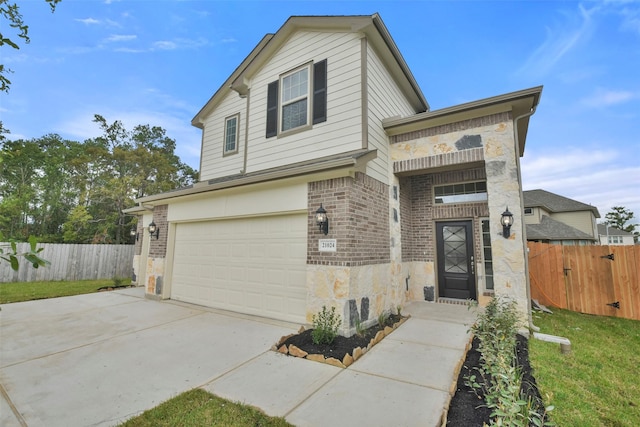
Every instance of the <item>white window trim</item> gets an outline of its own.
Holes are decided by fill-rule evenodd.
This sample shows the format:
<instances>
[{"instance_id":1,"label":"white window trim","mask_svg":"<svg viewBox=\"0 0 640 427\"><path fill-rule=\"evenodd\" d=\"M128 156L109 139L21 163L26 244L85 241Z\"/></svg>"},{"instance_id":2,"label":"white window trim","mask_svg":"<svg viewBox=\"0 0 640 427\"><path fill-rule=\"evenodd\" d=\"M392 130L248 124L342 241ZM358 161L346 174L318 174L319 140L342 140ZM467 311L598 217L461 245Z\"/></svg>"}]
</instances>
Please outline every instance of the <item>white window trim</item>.
<instances>
[{"instance_id":1,"label":"white window trim","mask_svg":"<svg viewBox=\"0 0 640 427\"><path fill-rule=\"evenodd\" d=\"M231 155L238 153L239 144L240 122L240 113L238 113L233 115L226 117L224 121L224 128L223 151L223 156ZM235 144L235 150L227 150L227 137L228 121L233 119L237 120L236 121Z\"/></svg>"},{"instance_id":2,"label":"white window trim","mask_svg":"<svg viewBox=\"0 0 640 427\"><path fill-rule=\"evenodd\" d=\"M306 64L301 66L300 66L280 75L278 87L279 92L278 95L278 136L292 133L308 129L312 127L312 115L311 117L313 99L312 95L313 69L313 61ZM283 102L284 80L287 77L307 68L307 92L305 96L300 96ZM307 98L306 119L306 124L285 130L282 129L282 125L284 120L284 107L304 99Z\"/></svg>"}]
</instances>

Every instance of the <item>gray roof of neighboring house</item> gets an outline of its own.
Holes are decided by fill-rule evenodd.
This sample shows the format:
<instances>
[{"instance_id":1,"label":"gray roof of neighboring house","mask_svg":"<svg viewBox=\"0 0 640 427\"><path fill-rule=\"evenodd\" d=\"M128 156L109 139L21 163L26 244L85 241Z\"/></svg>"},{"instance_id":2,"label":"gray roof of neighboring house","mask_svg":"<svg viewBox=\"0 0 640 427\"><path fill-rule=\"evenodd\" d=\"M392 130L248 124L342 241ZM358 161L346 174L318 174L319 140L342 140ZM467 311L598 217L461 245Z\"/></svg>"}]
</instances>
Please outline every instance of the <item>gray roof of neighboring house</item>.
<instances>
[{"instance_id":1,"label":"gray roof of neighboring house","mask_svg":"<svg viewBox=\"0 0 640 427\"><path fill-rule=\"evenodd\" d=\"M611 226L608 227L608 231L605 227L605 224L597 224L598 234L604 236L608 235L613 236L633 236L633 233L632 233L622 230L616 228Z\"/></svg>"},{"instance_id":2,"label":"gray roof of neighboring house","mask_svg":"<svg viewBox=\"0 0 640 427\"><path fill-rule=\"evenodd\" d=\"M539 224L526 224L526 236L527 240L588 240L593 241L597 239L579 230L564 223L555 220L545 215L543 215Z\"/></svg>"},{"instance_id":3,"label":"gray roof of neighboring house","mask_svg":"<svg viewBox=\"0 0 640 427\"><path fill-rule=\"evenodd\" d=\"M533 190L523 191L524 201L524 207L542 207L552 213L564 212L581 211L591 210L596 218L600 218L600 215L596 207L543 190L539 189Z\"/></svg>"}]
</instances>

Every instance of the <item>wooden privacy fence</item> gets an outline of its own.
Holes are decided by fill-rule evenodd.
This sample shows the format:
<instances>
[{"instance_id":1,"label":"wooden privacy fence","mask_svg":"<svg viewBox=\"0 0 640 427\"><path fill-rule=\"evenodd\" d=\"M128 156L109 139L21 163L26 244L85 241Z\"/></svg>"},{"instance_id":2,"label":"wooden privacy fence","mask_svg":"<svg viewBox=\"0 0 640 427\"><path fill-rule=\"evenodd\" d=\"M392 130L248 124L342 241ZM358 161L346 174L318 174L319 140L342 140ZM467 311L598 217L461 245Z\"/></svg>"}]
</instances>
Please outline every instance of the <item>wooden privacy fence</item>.
<instances>
[{"instance_id":1,"label":"wooden privacy fence","mask_svg":"<svg viewBox=\"0 0 640 427\"><path fill-rule=\"evenodd\" d=\"M528 242L531 291L532 298L539 300L542 304L584 313L612 316L640 320L640 246L567 246Z\"/></svg>"},{"instance_id":2,"label":"wooden privacy fence","mask_svg":"<svg viewBox=\"0 0 640 427\"><path fill-rule=\"evenodd\" d=\"M126 278L132 276L132 264L134 252L134 245L93 245L71 244L54 244L44 243L36 246L43 249L40 256L52 264L47 267L34 268L21 257L19 271L13 271L8 262L0 262L0 282L21 282L44 281L109 279L117 277ZM29 251L29 243L18 243L18 253ZM3 247L9 244L0 243Z\"/></svg>"}]
</instances>

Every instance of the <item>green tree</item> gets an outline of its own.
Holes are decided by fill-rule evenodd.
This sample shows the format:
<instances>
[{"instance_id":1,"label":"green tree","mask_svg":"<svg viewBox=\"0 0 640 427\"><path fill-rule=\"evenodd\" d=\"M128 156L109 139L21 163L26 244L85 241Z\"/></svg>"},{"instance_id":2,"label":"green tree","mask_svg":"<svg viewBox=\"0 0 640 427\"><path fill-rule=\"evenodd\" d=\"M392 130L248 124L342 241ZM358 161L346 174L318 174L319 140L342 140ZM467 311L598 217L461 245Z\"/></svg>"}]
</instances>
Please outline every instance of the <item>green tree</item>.
<instances>
[{"instance_id":1,"label":"green tree","mask_svg":"<svg viewBox=\"0 0 640 427\"><path fill-rule=\"evenodd\" d=\"M11 3L7 0L0 0L0 16L8 22L8 26L17 32L17 36L23 43L27 44L31 41L28 35L29 27L24 21L19 8L16 2ZM0 64L0 91L8 92L12 82L5 76L12 71L4 66L4 64ZM7 45L14 49L20 49L17 40L13 40L0 32L0 47ZM52 13L55 11L56 5L62 0L45 0L50 6ZM6 28L3 25L0 29Z\"/></svg>"},{"instance_id":2,"label":"green tree","mask_svg":"<svg viewBox=\"0 0 640 427\"><path fill-rule=\"evenodd\" d=\"M630 222L634 217L634 213L626 208L621 206L614 206L605 216L606 222L609 226L634 234L634 241L638 241L640 233L636 230L637 224Z\"/></svg>"},{"instance_id":3,"label":"green tree","mask_svg":"<svg viewBox=\"0 0 640 427\"><path fill-rule=\"evenodd\" d=\"M175 153L176 142L167 136L164 128L140 124L129 132L120 121L109 122L102 116L96 115L94 120L102 131L102 136L81 142L69 141L54 134L35 139L9 141L0 134L0 230L9 238L17 241L25 240L31 235L38 235L41 242L96 243L126 243L132 241L129 231L135 224L135 220L121 211L133 206L135 199L147 195L163 192L195 182L197 172L183 163Z\"/></svg>"}]
</instances>

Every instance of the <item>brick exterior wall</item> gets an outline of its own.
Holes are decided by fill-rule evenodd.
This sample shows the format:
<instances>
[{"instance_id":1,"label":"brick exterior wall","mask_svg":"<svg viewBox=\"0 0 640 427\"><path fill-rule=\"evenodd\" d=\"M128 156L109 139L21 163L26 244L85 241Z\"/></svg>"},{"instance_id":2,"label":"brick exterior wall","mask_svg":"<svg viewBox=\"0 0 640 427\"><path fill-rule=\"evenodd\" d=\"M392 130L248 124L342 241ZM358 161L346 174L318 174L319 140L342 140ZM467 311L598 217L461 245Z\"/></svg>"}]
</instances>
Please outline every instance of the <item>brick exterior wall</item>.
<instances>
[{"instance_id":1,"label":"brick exterior wall","mask_svg":"<svg viewBox=\"0 0 640 427\"><path fill-rule=\"evenodd\" d=\"M345 177L309 183L308 192L308 232L307 264L346 266L357 266L386 263L390 262L390 243L389 220L390 211L389 198L389 186L359 172L353 178ZM325 236L319 229L315 221L315 213L322 203L329 219L329 234ZM337 252L319 252L318 239L337 239Z\"/></svg>"},{"instance_id":2,"label":"brick exterior wall","mask_svg":"<svg viewBox=\"0 0 640 427\"><path fill-rule=\"evenodd\" d=\"M153 214L153 221L160 231L159 238L150 237L149 256L151 258L165 258L167 250L168 230L168 220L167 222L168 205L160 205L154 207Z\"/></svg>"},{"instance_id":3,"label":"brick exterior wall","mask_svg":"<svg viewBox=\"0 0 640 427\"><path fill-rule=\"evenodd\" d=\"M415 261L434 262L436 255L435 228L435 220L454 220L473 219L473 223L476 261L480 259L482 253L480 224L478 217L489 217L488 206L486 202L434 205L433 186L451 183L455 183L486 179L484 168L476 168L464 170L404 177L400 181L400 203L402 223L402 262Z\"/></svg>"},{"instance_id":4,"label":"brick exterior wall","mask_svg":"<svg viewBox=\"0 0 640 427\"><path fill-rule=\"evenodd\" d=\"M484 155L483 148L468 149L425 157L422 157L394 162L394 173L399 174L419 170L425 170L454 165L476 163L484 161Z\"/></svg>"}]
</instances>

